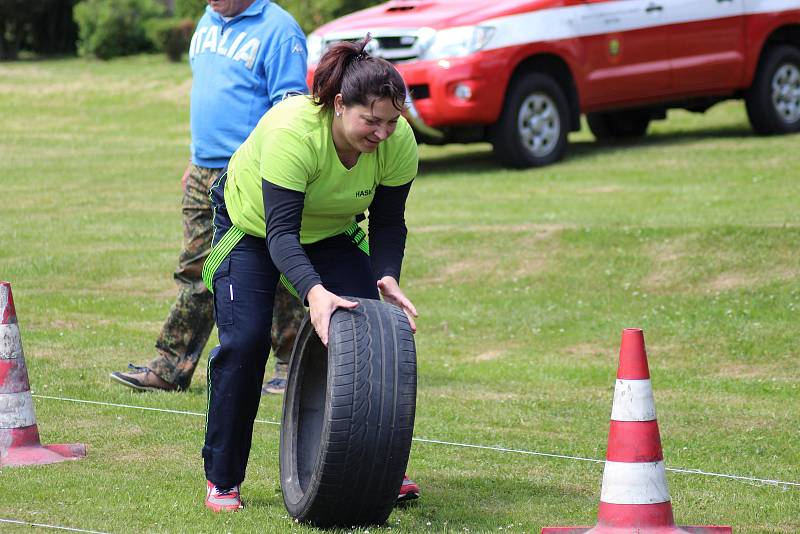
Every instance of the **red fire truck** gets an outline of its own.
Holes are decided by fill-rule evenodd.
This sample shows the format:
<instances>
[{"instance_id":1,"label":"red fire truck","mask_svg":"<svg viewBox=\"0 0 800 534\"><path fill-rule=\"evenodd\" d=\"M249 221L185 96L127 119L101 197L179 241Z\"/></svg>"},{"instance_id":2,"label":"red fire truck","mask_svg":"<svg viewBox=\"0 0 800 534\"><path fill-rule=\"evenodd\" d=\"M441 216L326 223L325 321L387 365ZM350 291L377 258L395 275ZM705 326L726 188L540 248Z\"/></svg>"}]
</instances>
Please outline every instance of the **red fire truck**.
<instances>
[{"instance_id":1,"label":"red fire truck","mask_svg":"<svg viewBox=\"0 0 800 534\"><path fill-rule=\"evenodd\" d=\"M567 132L580 129L580 114L586 114L588 125L597 139L643 137L651 120L665 118L668 108L681 108L702 113L720 100L743 98L752 127L757 134L782 134L800 131L800 0L393 0L387 3L348 15L320 27L309 36L309 75L327 46L336 41L362 39L368 31L373 35L370 52L395 63L411 91L407 114L420 142L435 144L490 141L500 162L515 167L543 166L563 158L567 144Z\"/></svg>"}]
</instances>

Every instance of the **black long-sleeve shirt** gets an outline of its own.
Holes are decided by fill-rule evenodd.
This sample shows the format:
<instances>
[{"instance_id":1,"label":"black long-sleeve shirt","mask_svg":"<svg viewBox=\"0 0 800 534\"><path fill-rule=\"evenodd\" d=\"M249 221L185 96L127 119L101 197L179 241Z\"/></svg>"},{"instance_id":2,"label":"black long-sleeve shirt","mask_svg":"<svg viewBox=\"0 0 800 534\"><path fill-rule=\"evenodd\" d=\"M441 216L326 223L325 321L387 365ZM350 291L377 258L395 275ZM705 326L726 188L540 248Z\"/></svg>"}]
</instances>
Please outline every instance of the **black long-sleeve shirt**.
<instances>
[{"instance_id":1,"label":"black long-sleeve shirt","mask_svg":"<svg viewBox=\"0 0 800 534\"><path fill-rule=\"evenodd\" d=\"M266 228L266 241L270 256L277 267L290 281L304 302L311 287L321 283L321 279L311 263L301 244L299 239L305 197L304 193L284 188L262 179L262 193L264 201ZM399 282L407 232L404 216L405 204L411 186L410 182L401 186L377 186L369 211L370 256L373 273L376 281L385 276L392 276Z\"/></svg>"}]
</instances>

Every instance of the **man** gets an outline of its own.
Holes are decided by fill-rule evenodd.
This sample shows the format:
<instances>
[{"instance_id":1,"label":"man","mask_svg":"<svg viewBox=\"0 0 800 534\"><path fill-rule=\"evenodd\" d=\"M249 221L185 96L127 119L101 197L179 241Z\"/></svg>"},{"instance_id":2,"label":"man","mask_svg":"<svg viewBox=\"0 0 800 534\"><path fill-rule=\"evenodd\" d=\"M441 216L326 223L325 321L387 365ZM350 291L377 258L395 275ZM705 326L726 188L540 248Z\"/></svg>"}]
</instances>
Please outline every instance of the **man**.
<instances>
[{"instance_id":1,"label":"man","mask_svg":"<svg viewBox=\"0 0 800 534\"><path fill-rule=\"evenodd\" d=\"M191 98L191 161L182 178L184 241L174 278L179 287L178 297L172 306L155 345L158 355L144 367L131 364L129 372L113 372L110 377L137 390L184 390L188 388L200 356L214 325L212 297L201 280L202 266L210 250L213 232L211 207L208 193L235 150L246 138L264 113L288 94L306 93L307 54L305 36L297 23L286 11L268 0L208 0L208 6L192 37L189 54L193 75ZM290 354L300 321L306 312L301 302L281 286L275 296L275 314L272 327L272 350L277 360L275 374L263 387L262 393L283 393Z\"/></svg>"}]
</instances>

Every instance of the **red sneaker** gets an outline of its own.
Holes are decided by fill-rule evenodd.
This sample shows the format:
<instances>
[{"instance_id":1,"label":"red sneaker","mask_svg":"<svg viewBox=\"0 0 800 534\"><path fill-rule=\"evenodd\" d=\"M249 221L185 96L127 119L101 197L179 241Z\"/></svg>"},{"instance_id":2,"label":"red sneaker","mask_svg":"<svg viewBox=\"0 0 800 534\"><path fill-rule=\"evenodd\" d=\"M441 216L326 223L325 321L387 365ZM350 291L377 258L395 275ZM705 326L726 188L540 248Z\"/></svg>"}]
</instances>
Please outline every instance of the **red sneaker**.
<instances>
[{"instance_id":1,"label":"red sneaker","mask_svg":"<svg viewBox=\"0 0 800 534\"><path fill-rule=\"evenodd\" d=\"M420 494L420 489L418 485L413 481L409 479L405 474L400 488L398 497L396 502L404 502L412 500L419 498Z\"/></svg>"},{"instance_id":2,"label":"red sneaker","mask_svg":"<svg viewBox=\"0 0 800 534\"><path fill-rule=\"evenodd\" d=\"M244 507L240 495L240 486L238 485L228 489L220 488L207 480L207 495L205 501L205 506L216 512L227 511L235 511Z\"/></svg>"}]
</instances>

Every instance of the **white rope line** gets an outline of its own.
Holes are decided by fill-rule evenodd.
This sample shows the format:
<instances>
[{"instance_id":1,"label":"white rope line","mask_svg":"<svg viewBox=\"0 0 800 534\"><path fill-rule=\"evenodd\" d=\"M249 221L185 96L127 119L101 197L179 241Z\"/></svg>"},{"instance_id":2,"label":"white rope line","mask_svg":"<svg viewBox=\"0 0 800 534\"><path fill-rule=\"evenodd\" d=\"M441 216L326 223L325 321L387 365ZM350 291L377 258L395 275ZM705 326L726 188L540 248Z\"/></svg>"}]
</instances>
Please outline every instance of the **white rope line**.
<instances>
[{"instance_id":1,"label":"white rope line","mask_svg":"<svg viewBox=\"0 0 800 534\"><path fill-rule=\"evenodd\" d=\"M107 533L98 531L67 527L52 525L36 523L32 523L18 520L4 519L0 518L0 523L16 524L24 526L37 527L76 532L94 534L109 534Z\"/></svg>"},{"instance_id":2,"label":"white rope line","mask_svg":"<svg viewBox=\"0 0 800 534\"><path fill-rule=\"evenodd\" d=\"M678 468L671 468L667 467L666 470L669 471L686 474L696 474L745 481L759 483L764 485L783 486L785 490L790 486L800 487L800 483L794 482L784 481L773 479L763 479L743 476L702 471L698 469Z\"/></svg>"},{"instance_id":3,"label":"white rope line","mask_svg":"<svg viewBox=\"0 0 800 534\"><path fill-rule=\"evenodd\" d=\"M582 461L596 463L605 463L605 460L573 456L514 449L499 447L459 443L420 438L412 438L416 441L439 444L459 447L517 453L527 455L539 456ZM800 483L784 481L772 479L765 479L703 471L698 469L674 468L665 467L665 470L685 474L694 474L732 479L753 482L761 483L765 485L784 486L795 486L800 487Z\"/></svg>"},{"instance_id":4,"label":"white rope line","mask_svg":"<svg viewBox=\"0 0 800 534\"><path fill-rule=\"evenodd\" d=\"M512 453L535 456L581 461L595 463L605 463L605 460L575 456L557 454L493 446L470 444L414 437L413 441L457 447ZM716 477L758 483L766 485L790 487L788 486L800 487L800 482L783 481L774 479L768 479L704 471L699 469L677 468L666 467L667 471L685 474L691 474ZM32 397L46 399L134 409L167 413L205 417L206 413L184 411L104 402L33 394ZM280 422L256 419L256 423L276 425L280 426Z\"/></svg>"},{"instance_id":5,"label":"white rope line","mask_svg":"<svg viewBox=\"0 0 800 534\"><path fill-rule=\"evenodd\" d=\"M547 457L583 461L595 463L605 463L605 460L582 457L539 452L517 449L506 448L497 446L490 446L470 444L465 444L432 439L418 438L411 438L415 441L468 448L474 448L476 449L515 453L527 455Z\"/></svg>"},{"instance_id":6,"label":"white rope line","mask_svg":"<svg viewBox=\"0 0 800 534\"><path fill-rule=\"evenodd\" d=\"M32 394L32 397L45 399L67 401L79 403L126 408L174 414L197 416L206 417L205 413L148 407L142 406L122 404L104 402L60 397ZM280 425L280 422L256 419L254 422L266 424Z\"/></svg>"}]
</instances>

